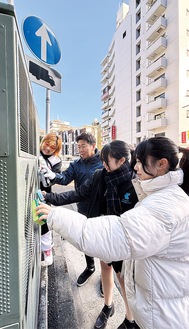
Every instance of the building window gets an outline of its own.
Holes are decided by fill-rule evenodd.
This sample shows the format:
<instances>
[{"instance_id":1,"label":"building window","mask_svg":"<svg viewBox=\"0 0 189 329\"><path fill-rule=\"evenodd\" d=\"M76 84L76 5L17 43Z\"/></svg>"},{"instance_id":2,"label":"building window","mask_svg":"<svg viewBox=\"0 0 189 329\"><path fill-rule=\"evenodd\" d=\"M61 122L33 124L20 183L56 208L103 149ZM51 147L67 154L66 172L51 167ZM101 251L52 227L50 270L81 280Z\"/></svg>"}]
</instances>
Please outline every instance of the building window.
<instances>
[{"instance_id":1,"label":"building window","mask_svg":"<svg viewBox=\"0 0 189 329\"><path fill-rule=\"evenodd\" d=\"M141 26L139 26L136 30L136 39L140 36L141 30Z\"/></svg>"},{"instance_id":2,"label":"building window","mask_svg":"<svg viewBox=\"0 0 189 329\"><path fill-rule=\"evenodd\" d=\"M141 18L141 11L139 10L136 14L136 24Z\"/></svg>"},{"instance_id":3,"label":"building window","mask_svg":"<svg viewBox=\"0 0 189 329\"><path fill-rule=\"evenodd\" d=\"M141 75L140 74L136 76L136 86L140 85L141 81Z\"/></svg>"},{"instance_id":4,"label":"building window","mask_svg":"<svg viewBox=\"0 0 189 329\"><path fill-rule=\"evenodd\" d=\"M141 115L141 106L137 106L136 109L136 117L142 116Z\"/></svg>"},{"instance_id":5,"label":"building window","mask_svg":"<svg viewBox=\"0 0 189 329\"><path fill-rule=\"evenodd\" d=\"M136 46L136 55L140 53L141 47L141 43L138 43Z\"/></svg>"},{"instance_id":6,"label":"building window","mask_svg":"<svg viewBox=\"0 0 189 329\"><path fill-rule=\"evenodd\" d=\"M140 69L141 65L141 59L138 59L136 62L136 70Z\"/></svg>"},{"instance_id":7,"label":"building window","mask_svg":"<svg viewBox=\"0 0 189 329\"><path fill-rule=\"evenodd\" d=\"M189 118L189 110L186 110L186 118Z\"/></svg>"},{"instance_id":8,"label":"building window","mask_svg":"<svg viewBox=\"0 0 189 329\"><path fill-rule=\"evenodd\" d=\"M187 70L187 74L186 72L187 77L189 77L189 70Z\"/></svg>"},{"instance_id":9,"label":"building window","mask_svg":"<svg viewBox=\"0 0 189 329\"><path fill-rule=\"evenodd\" d=\"M124 31L123 36L123 40L126 36L126 31Z\"/></svg>"},{"instance_id":10,"label":"building window","mask_svg":"<svg viewBox=\"0 0 189 329\"><path fill-rule=\"evenodd\" d=\"M187 55L189 58L189 49L187 49Z\"/></svg>"},{"instance_id":11,"label":"building window","mask_svg":"<svg viewBox=\"0 0 189 329\"><path fill-rule=\"evenodd\" d=\"M165 93L163 93L159 95L155 97L154 96L154 100L156 100L160 98L165 98Z\"/></svg>"},{"instance_id":12,"label":"building window","mask_svg":"<svg viewBox=\"0 0 189 329\"><path fill-rule=\"evenodd\" d=\"M138 7L138 5L139 5L141 1L140 0L136 0L136 7Z\"/></svg>"},{"instance_id":13,"label":"building window","mask_svg":"<svg viewBox=\"0 0 189 329\"><path fill-rule=\"evenodd\" d=\"M136 138L136 144L138 145L141 141L141 137L137 137L139 138Z\"/></svg>"},{"instance_id":14,"label":"building window","mask_svg":"<svg viewBox=\"0 0 189 329\"><path fill-rule=\"evenodd\" d=\"M154 116L154 120L160 119L161 118L165 118L165 112L161 112L163 113L160 113Z\"/></svg>"},{"instance_id":15,"label":"building window","mask_svg":"<svg viewBox=\"0 0 189 329\"><path fill-rule=\"evenodd\" d=\"M138 90L136 93L136 101L142 100L141 99L141 90Z\"/></svg>"},{"instance_id":16,"label":"building window","mask_svg":"<svg viewBox=\"0 0 189 329\"><path fill-rule=\"evenodd\" d=\"M153 136L155 137L165 137L165 132L161 132L163 133L158 133Z\"/></svg>"},{"instance_id":17,"label":"building window","mask_svg":"<svg viewBox=\"0 0 189 329\"><path fill-rule=\"evenodd\" d=\"M160 79L161 78L165 78L165 73L163 73L163 74L154 79L153 81L156 81Z\"/></svg>"},{"instance_id":18,"label":"building window","mask_svg":"<svg viewBox=\"0 0 189 329\"><path fill-rule=\"evenodd\" d=\"M137 133L141 132L141 121L140 121L136 123L136 131Z\"/></svg>"}]
</instances>

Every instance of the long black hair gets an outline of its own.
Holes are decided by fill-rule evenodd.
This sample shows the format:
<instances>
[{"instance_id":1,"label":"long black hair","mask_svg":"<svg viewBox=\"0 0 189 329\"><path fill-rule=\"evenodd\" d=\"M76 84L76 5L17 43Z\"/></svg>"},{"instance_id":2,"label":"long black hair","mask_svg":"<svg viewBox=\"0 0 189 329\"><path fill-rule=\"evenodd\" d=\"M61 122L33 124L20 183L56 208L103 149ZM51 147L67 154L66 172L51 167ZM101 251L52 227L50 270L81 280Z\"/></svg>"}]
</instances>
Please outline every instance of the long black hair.
<instances>
[{"instance_id":1,"label":"long black hair","mask_svg":"<svg viewBox=\"0 0 189 329\"><path fill-rule=\"evenodd\" d=\"M181 186L184 191L189 195L189 149L183 148L184 147L179 147L179 152L183 153L179 163L180 168L183 170L184 174L184 180L182 185Z\"/></svg>"},{"instance_id":2,"label":"long black hair","mask_svg":"<svg viewBox=\"0 0 189 329\"><path fill-rule=\"evenodd\" d=\"M120 140L116 140L107 144L102 148L101 153L101 159L102 163L104 161L108 167L108 158L109 156L117 160L117 161L121 159L122 157L126 158L124 159L129 162L131 155L130 149L128 144L125 142Z\"/></svg>"},{"instance_id":3,"label":"long black hair","mask_svg":"<svg viewBox=\"0 0 189 329\"><path fill-rule=\"evenodd\" d=\"M159 137L153 137L143 141L139 144L137 146L134 152L134 157L138 159L142 164L143 169L146 174L152 175L147 169L148 165L147 164L147 160L150 155L152 158L152 163L154 163L158 160L165 158L168 160L169 164L169 171L175 171L179 161L179 152L178 148L174 142L168 138L166 137L161 136Z\"/></svg>"}]
</instances>

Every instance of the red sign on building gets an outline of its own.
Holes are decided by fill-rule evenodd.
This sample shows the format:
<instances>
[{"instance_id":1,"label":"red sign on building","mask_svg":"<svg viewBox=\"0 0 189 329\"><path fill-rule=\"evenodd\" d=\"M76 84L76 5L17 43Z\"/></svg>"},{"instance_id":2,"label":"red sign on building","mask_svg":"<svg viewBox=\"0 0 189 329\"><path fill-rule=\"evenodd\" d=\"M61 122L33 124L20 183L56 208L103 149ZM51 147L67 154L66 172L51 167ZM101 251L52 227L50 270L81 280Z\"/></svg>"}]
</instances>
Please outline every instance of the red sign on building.
<instances>
[{"instance_id":1,"label":"red sign on building","mask_svg":"<svg viewBox=\"0 0 189 329\"><path fill-rule=\"evenodd\" d=\"M116 127L114 124L111 129L112 140L115 140L116 138Z\"/></svg>"},{"instance_id":2,"label":"red sign on building","mask_svg":"<svg viewBox=\"0 0 189 329\"><path fill-rule=\"evenodd\" d=\"M186 132L187 131L181 133L181 141L182 143L186 143Z\"/></svg>"}]
</instances>

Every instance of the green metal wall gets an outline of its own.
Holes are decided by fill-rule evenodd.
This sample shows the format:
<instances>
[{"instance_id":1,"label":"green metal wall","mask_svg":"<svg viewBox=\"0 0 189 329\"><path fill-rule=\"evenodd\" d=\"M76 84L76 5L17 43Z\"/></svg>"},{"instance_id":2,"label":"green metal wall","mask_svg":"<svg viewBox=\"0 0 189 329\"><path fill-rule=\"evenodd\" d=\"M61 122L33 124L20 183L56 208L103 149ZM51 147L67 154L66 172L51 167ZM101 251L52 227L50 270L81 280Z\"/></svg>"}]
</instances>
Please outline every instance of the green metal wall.
<instances>
[{"instance_id":1,"label":"green metal wall","mask_svg":"<svg viewBox=\"0 0 189 329\"><path fill-rule=\"evenodd\" d=\"M37 172L37 162L39 138L37 116L32 94L32 91L16 20L13 6L0 3L0 328L23 329L37 329L38 304L40 281L40 228L32 221L31 204L32 200L38 187Z\"/></svg>"}]
</instances>

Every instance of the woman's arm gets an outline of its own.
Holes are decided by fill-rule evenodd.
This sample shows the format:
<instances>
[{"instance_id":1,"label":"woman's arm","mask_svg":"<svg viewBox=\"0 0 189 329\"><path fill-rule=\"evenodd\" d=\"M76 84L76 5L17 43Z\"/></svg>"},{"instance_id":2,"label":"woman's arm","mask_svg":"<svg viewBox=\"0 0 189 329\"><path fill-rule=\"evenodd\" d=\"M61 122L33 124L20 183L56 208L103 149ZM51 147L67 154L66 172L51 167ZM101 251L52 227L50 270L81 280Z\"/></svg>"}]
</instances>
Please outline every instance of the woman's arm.
<instances>
[{"instance_id":1,"label":"woman's arm","mask_svg":"<svg viewBox=\"0 0 189 329\"><path fill-rule=\"evenodd\" d=\"M75 190L59 193L45 193L44 195L45 201L52 204L56 206L65 205L77 202L80 202L85 200L89 200L90 198L92 186L92 179L93 178L89 179L80 187Z\"/></svg>"},{"instance_id":2,"label":"woman's arm","mask_svg":"<svg viewBox=\"0 0 189 329\"><path fill-rule=\"evenodd\" d=\"M59 207L52 209L46 205L40 205L37 209L37 214L44 213L40 218L40 220L47 219L47 224L49 228L55 231L81 251L90 256L96 257L107 262L123 260L142 259L149 257L152 255L159 254L169 246L171 228L168 223L164 224L162 218L155 217L144 207L138 207L128 211L119 217L112 215L90 218L68 209Z\"/></svg>"},{"instance_id":3,"label":"woman's arm","mask_svg":"<svg viewBox=\"0 0 189 329\"><path fill-rule=\"evenodd\" d=\"M37 215L42 214L39 220L47 219L48 227L59 234L77 248L87 254L87 255L96 257L108 262L126 259L131 259L131 252L130 247L125 236L124 230L117 216L106 216L88 219L83 215L71 210L62 207L53 208L45 204L42 204L37 207Z\"/></svg>"},{"instance_id":4,"label":"woman's arm","mask_svg":"<svg viewBox=\"0 0 189 329\"><path fill-rule=\"evenodd\" d=\"M44 197L46 202L49 203L50 203L55 206L58 206L65 205L77 202L80 202L86 199L80 195L79 191L75 190L72 190L70 191L59 193L46 193Z\"/></svg>"}]
</instances>

